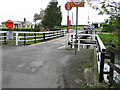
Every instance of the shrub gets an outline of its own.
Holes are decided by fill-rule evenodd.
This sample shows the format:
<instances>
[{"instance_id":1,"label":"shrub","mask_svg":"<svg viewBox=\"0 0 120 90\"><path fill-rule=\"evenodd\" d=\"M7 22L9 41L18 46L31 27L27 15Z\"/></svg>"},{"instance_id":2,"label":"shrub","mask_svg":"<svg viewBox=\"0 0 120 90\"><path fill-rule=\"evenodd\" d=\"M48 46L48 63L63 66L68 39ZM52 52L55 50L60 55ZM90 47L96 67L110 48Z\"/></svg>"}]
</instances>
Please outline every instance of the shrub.
<instances>
[{"instance_id":1,"label":"shrub","mask_svg":"<svg viewBox=\"0 0 120 90\"><path fill-rule=\"evenodd\" d=\"M38 28L34 28L36 29L11 29L14 31L21 31L34 32L39 32L41 30ZM2 31L9 31L9 29L2 29Z\"/></svg>"}]
</instances>

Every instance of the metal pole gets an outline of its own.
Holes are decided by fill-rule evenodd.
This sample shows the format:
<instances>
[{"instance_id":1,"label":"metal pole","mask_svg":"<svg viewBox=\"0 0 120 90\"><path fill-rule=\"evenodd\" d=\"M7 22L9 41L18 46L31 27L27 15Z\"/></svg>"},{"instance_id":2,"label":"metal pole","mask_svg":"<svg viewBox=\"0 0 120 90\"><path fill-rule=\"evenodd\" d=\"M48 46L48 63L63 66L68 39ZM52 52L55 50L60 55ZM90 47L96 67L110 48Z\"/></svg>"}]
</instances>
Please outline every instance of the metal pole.
<instances>
[{"instance_id":1,"label":"metal pole","mask_svg":"<svg viewBox=\"0 0 120 90\"><path fill-rule=\"evenodd\" d=\"M78 7L76 7L76 33L75 40L76 38L75 43L75 54L77 54L77 31L78 19Z\"/></svg>"},{"instance_id":2,"label":"metal pole","mask_svg":"<svg viewBox=\"0 0 120 90\"><path fill-rule=\"evenodd\" d=\"M68 48L69 36L69 9L67 12L67 48Z\"/></svg>"}]
</instances>

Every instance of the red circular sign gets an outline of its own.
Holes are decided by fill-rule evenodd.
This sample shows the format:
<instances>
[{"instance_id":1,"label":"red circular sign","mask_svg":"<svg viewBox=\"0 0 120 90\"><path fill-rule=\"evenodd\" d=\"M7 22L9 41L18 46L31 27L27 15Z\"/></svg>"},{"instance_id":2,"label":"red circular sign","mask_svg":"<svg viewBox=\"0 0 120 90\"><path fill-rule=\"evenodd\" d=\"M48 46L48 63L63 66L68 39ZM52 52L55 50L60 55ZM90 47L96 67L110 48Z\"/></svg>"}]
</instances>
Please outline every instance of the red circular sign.
<instances>
[{"instance_id":1,"label":"red circular sign","mask_svg":"<svg viewBox=\"0 0 120 90\"><path fill-rule=\"evenodd\" d=\"M65 9L68 10L68 11L72 9L70 1L69 3L68 1L65 5Z\"/></svg>"},{"instance_id":2,"label":"red circular sign","mask_svg":"<svg viewBox=\"0 0 120 90\"><path fill-rule=\"evenodd\" d=\"M8 19L5 23L6 27L8 28L12 28L14 24L13 21L9 20Z\"/></svg>"},{"instance_id":3,"label":"red circular sign","mask_svg":"<svg viewBox=\"0 0 120 90\"><path fill-rule=\"evenodd\" d=\"M82 4L83 0L72 0L73 4L76 6L78 6Z\"/></svg>"}]
</instances>

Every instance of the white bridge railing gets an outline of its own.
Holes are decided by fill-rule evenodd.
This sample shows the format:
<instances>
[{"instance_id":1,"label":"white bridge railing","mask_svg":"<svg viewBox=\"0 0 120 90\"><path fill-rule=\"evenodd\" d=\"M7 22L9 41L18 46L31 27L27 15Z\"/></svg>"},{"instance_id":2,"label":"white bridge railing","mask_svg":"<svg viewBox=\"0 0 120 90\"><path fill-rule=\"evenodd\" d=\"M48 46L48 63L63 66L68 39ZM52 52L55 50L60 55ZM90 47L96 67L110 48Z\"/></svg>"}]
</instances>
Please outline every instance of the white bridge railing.
<instances>
[{"instance_id":1,"label":"white bridge railing","mask_svg":"<svg viewBox=\"0 0 120 90\"><path fill-rule=\"evenodd\" d=\"M83 46L84 49L84 47L87 48L84 46L91 46L95 47L96 51L96 57L99 62L100 62L98 66L100 67L98 67L99 71L99 82L103 81L103 74L105 74L104 71L104 62L105 58L106 48L103 43L99 36L95 34L78 34L78 37L76 42L75 35L77 34L73 33L70 33L69 36L69 44L71 47L72 48L76 48L75 45L77 45L78 52L80 50L80 46Z\"/></svg>"},{"instance_id":2,"label":"white bridge railing","mask_svg":"<svg viewBox=\"0 0 120 90\"><path fill-rule=\"evenodd\" d=\"M77 43L76 43L76 39L75 35L76 35L75 33L70 33L69 36L69 42L71 46L71 48L75 48L75 45L77 44L78 52L79 51L81 44L83 47L87 45L91 45L95 46L96 45L95 41L96 43L96 38L95 40L96 35L94 34L85 34L83 33L77 34L77 38L78 36L77 41ZM91 43L86 43L89 42ZM83 42L84 42L84 43L83 44Z\"/></svg>"}]
</instances>

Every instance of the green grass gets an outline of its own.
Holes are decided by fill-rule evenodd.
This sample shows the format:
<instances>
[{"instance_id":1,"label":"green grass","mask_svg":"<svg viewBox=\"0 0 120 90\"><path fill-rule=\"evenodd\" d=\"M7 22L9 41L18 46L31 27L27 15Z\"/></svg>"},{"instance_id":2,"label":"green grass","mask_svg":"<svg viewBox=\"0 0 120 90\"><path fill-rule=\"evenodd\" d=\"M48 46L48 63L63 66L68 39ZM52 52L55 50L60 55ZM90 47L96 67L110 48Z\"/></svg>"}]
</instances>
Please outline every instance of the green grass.
<instances>
[{"instance_id":1,"label":"green grass","mask_svg":"<svg viewBox=\"0 0 120 90\"><path fill-rule=\"evenodd\" d=\"M94 31L99 32L100 32L100 28L95 28Z\"/></svg>"},{"instance_id":2,"label":"green grass","mask_svg":"<svg viewBox=\"0 0 120 90\"><path fill-rule=\"evenodd\" d=\"M72 29L76 30L76 25L72 25L68 27L70 28L68 29ZM79 29L84 27L84 25L78 25L77 27L78 31ZM63 26L65 27L62 27L62 29L67 29L67 26Z\"/></svg>"},{"instance_id":3,"label":"green grass","mask_svg":"<svg viewBox=\"0 0 120 90\"><path fill-rule=\"evenodd\" d=\"M118 38L117 34L113 33L114 34L98 34L104 44L113 44L117 46L118 40ZM109 46L109 45L105 45L107 49Z\"/></svg>"},{"instance_id":4,"label":"green grass","mask_svg":"<svg viewBox=\"0 0 120 90\"><path fill-rule=\"evenodd\" d=\"M89 63L88 59L85 59L83 62L83 63L82 67L77 70L79 71L83 70L82 71L86 69L87 68L92 68L93 66L93 65Z\"/></svg>"}]
</instances>

